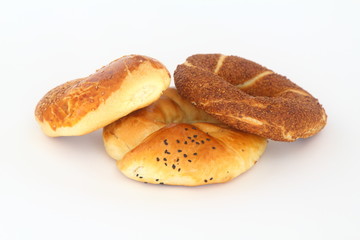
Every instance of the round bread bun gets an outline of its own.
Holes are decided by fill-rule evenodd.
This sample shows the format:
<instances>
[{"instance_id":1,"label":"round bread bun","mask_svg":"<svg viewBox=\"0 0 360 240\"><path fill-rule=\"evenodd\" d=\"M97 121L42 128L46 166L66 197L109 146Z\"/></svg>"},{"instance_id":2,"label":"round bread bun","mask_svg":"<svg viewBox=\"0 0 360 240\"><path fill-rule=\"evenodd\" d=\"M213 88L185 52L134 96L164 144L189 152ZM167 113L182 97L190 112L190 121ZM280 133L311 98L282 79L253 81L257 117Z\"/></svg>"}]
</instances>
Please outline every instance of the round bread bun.
<instances>
[{"instance_id":1,"label":"round bread bun","mask_svg":"<svg viewBox=\"0 0 360 240\"><path fill-rule=\"evenodd\" d=\"M35 112L35 116L43 131L46 135L54 137L59 136L70 136L83 135L101 128L133 111L146 106L157 100L170 83L170 75L167 69L161 63L154 59L149 57L137 55L130 55L118 59L103 67L90 76L70 81L55 88L50 91L41 99L36 108Z\"/></svg>"},{"instance_id":2,"label":"round bread bun","mask_svg":"<svg viewBox=\"0 0 360 240\"><path fill-rule=\"evenodd\" d=\"M267 140L261 137L235 130L219 122L209 115L195 107L179 95L175 89L169 88L164 93L157 101L147 107L134 112L105 127L103 133L104 144L107 152L111 157L117 160L117 165L121 172L128 177L138 181L156 184L179 185L192 186L225 182L244 172L254 165L266 148Z\"/></svg>"},{"instance_id":3,"label":"round bread bun","mask_svg":"<svg viewBox=\"0 0 360 240\"><path fill-rule=\"evenodd\" d=\"M175 83L180 95L184 97L199 108L221 121L234 128L278 141L294 141L299 138L307 138L317 133L325 126L327 118L325 111L316 98L286 78L260 65L246 59L234 56L226 56L219 54L198 54L187 58L186 62L178 66L174 74Z\"/></svg>"}]
</instances>

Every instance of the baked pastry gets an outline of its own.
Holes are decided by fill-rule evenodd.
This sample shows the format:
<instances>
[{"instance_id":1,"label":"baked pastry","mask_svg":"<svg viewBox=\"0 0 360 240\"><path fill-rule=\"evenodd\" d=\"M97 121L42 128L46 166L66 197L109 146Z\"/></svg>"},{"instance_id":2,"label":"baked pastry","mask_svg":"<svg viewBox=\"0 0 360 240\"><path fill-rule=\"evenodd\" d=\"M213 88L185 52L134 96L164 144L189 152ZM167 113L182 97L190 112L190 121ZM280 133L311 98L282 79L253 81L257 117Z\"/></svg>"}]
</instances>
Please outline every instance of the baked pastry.
<instances>
[{"instance_id":1,"label":"baked pastry","mask_svg":"<svg viewBox=\"0 0 360 240\"><path fill-rule=\"evenodd\" d=\"M174 74L175 84L180 95L188 100L197 107L203 110L220 121L234 128L277 141L294 141L299 138L307 138L317 133L325 126L327 119L325 111L316 98L286 78L260 65L246 59L234 56L226 56L219 54L198 54L187 58L186 62L178 66Z\"/></svg>"},{"instance_id":2,"label":"baked pastry","mask_svg":"<svg viewBox=\"0 0 360 240\"><path fill-rule=\"evenodd\" d=\"M189 102L180 96L174 88L166 90L159 100L148 106L132 113L105 127L103 133L104 144L107 152L111 157L117 160L117 165L121 172L130 178L138 181L157 184L180 185L191 186L225 182L239 175L253 166L264 151L267 143L266 139L261 137L229 128L201 110L195 107Z\"/></svg>"},{"instance_id":3,"label":"baked pastry","mask_svg":"<svg viewBox=\"0 0 360 240\"><path fill-rule=\"evenodd\" d=\"M146 106L157 100L170 83L170 75L166 67L153 58L137 55L130 55L118 59L103 67L90 76L70 81L55 88L50 91L41 99L36 108L35 112L35 116L44 133L51 137L60 136L66 136L83 135L103 127L135 110Z\"/></svg>"}]
</instances>

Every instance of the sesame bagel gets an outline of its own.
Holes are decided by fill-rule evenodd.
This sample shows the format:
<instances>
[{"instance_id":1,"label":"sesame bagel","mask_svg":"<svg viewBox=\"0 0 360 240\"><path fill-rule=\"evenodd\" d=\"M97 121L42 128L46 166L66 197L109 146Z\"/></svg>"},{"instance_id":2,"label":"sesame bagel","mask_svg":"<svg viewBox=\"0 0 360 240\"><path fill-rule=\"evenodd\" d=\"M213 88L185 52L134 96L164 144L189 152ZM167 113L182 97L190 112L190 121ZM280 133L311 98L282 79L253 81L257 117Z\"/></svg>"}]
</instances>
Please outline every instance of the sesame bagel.
<instances>
[{"instance_id":1,"label":"sesame bagel","mask_svg":"<svg viewBox=\"0 0 360 240\"><path fill-rule=\"evenodd\" d=\"M123 116L133 111L146 106L158 99L162 93L170 85L170 75L167 69L159 62L153 58L137 55L130 55L118 59L103 67L90 76L70 81L55 88L50 91L41 99L36 108L35 113L36 120L40 125L44 133L51 137L82 135L101 128Z\"/></svg>"},{"instance_id":2,"label":"sesame bagel","mask_svg":"<svg viewBox=\"0 0 360 240\"><path fill-rule=\"evenodd\" d=\"M316 98L286 78L258 64L240 57L217 54L198 54L187 58L186 62L178 66L174 74L175 83L180 95L187 99L195 105L220 121L234 128L277 141L294 141L299 138L307 138L319 132L326 124L327 116L324 110Z\"/></svg>"},{"instance_id":3,"label":"sesame bagel","mask_svg":"<svg viewBox=\"0 0 360 240\"><path fill-rule=\"evenodd\" d=\"M176 90L170 88L155 102L147 107L136 111L105 127L103 133L104 144L107 152L111 157L117 160L117 165L120 171L129 178L139 181L156 184L180 185L191 186L225 182L230 180L247 170L254 165L265 149L267 142L264 138L230 128L194 106L178 94Z\"/></svg>"}]
</instances>

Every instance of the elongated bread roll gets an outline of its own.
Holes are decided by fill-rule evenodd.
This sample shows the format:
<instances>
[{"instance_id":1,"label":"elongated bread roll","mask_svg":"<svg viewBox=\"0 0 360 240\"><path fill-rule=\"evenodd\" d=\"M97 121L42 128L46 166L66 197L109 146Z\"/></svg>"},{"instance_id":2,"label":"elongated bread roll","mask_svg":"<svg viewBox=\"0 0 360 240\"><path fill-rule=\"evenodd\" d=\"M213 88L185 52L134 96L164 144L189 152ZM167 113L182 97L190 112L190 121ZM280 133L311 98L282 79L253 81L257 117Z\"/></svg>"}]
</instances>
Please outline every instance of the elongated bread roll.
<instances>
[{"instance_id":1,"label":"elongated bread roll","mask_svg":"<svg viewBox=\"0 0 360 240\"><path fill-rule=\"evenodd\" d=\"M82 135L93 131L103 127L135 110L146 106L157 100L170 83L170 75L167 69L158 61L152 58L138 55L130 55L118 59L87 77L74 80L61 85L51 90L41 99L36 108L35 113L36 119L40 125L44 133L51 137L60 136L67 136Z\"/></svg>"}]
</instances>

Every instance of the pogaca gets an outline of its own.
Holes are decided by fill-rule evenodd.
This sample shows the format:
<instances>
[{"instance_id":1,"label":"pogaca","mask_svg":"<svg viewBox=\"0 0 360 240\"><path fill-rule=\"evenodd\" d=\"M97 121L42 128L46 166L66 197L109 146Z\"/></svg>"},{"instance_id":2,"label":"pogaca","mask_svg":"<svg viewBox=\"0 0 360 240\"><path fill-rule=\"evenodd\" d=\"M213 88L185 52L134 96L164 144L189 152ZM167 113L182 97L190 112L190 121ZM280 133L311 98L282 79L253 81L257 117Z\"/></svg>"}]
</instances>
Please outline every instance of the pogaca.
<instances>
[{"instance_id":1,"label":"pogaca","mask_svg":"<svg viewBox=\"0 0 360 240\"><path fill-rule=\"evenodd\" d=\"M121 172L130 178L138 181L159 184L192 186L225 182L230 180L247 170L254 165L265 149L267 142L264 138L232 129L213 118L180 96L174 88L166 90L159 100L147 107L134 112L105 127L103 134L104 144L109 155L117 160L117 165Z\"/></svg>"}]
</instances>

